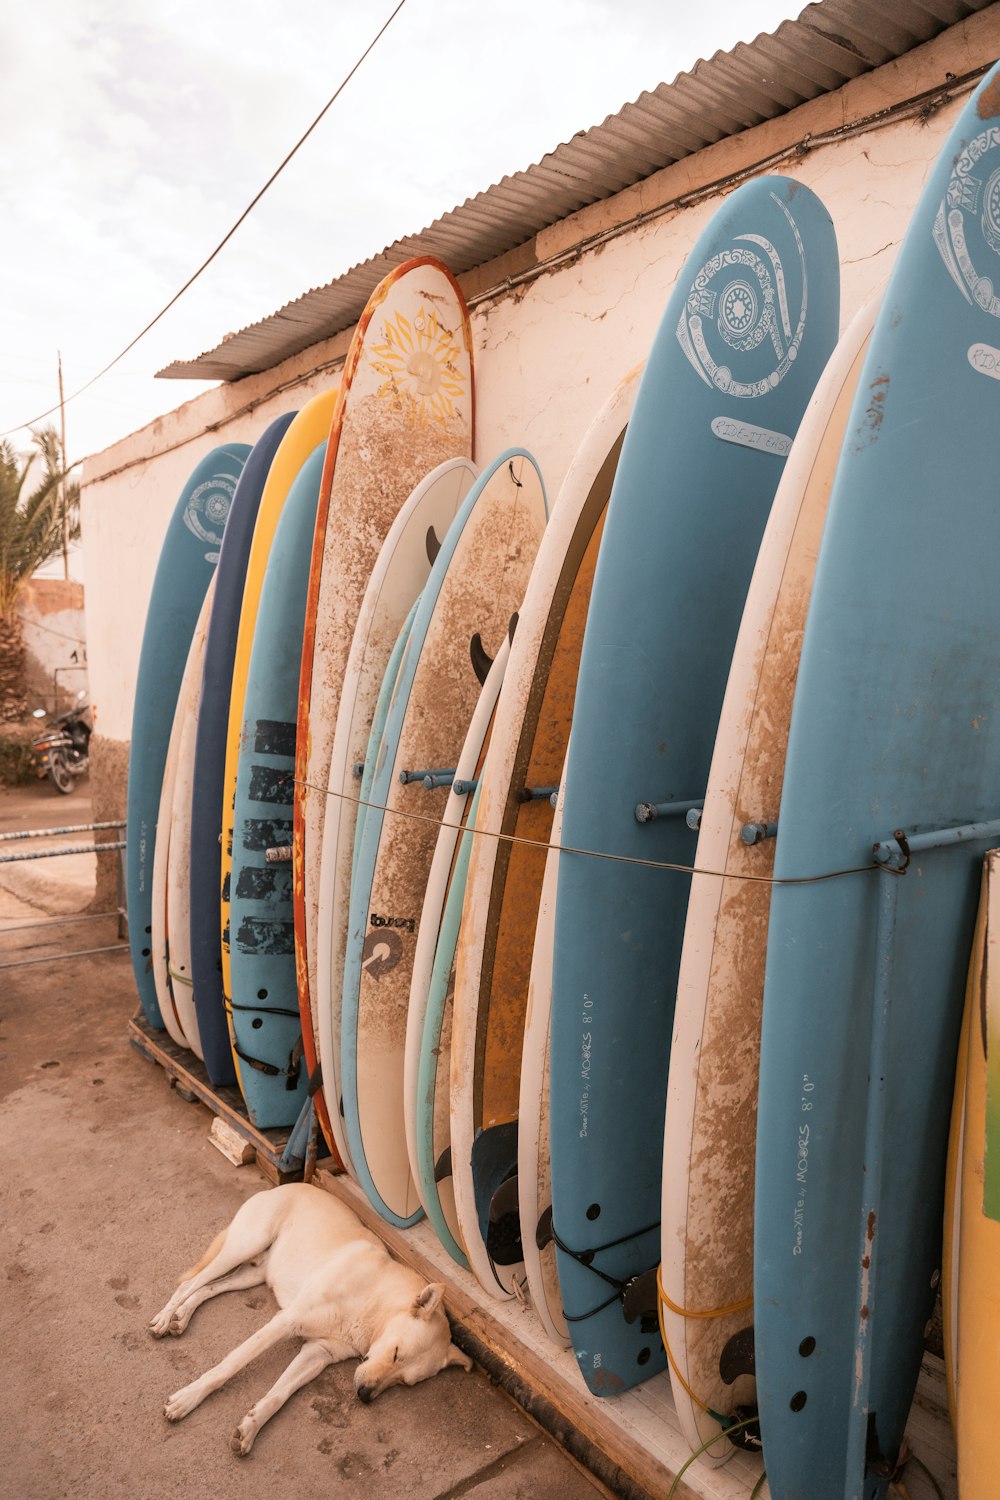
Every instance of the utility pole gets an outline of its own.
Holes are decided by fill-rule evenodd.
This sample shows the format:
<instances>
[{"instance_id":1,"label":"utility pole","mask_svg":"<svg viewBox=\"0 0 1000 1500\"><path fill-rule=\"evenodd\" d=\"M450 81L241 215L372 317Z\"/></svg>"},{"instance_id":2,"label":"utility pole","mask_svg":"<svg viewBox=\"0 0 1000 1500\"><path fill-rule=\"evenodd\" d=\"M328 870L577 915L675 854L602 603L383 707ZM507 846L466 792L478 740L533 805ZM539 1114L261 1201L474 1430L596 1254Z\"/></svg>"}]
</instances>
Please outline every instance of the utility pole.
<instances>
[{"instance_id":1,"label":"utility pole","mask_svg":"<svg viewBox=\"0 0 1000 1500\"><path fill-rule=\"evenodd\" d=\"M60 487L63 529L64 580L69 580L69 522L66 498L66 482L64 474ZM61 467L65 470L66 452L65 410L61 351L57 351L61 438Z\"/></svg>"}]
</instances>

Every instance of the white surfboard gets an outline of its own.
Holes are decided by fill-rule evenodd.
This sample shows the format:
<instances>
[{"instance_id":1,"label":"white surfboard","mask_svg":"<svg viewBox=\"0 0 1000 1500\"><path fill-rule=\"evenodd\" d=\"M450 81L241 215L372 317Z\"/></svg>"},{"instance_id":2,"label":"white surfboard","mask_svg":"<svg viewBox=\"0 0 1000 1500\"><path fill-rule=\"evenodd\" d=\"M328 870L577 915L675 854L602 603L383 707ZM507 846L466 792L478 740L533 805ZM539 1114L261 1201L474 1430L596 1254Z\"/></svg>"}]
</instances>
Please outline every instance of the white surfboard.
<instances>
[{"instance_id":1,"label":"white surfboard","mask_svg":"<svg viewBox=\"0 0 1000 1500\"><path fill-rule=\"evenodd\" d=\"M802 636L833 477L877 302L859 311L832 355L807 408L779 484L751 583L733 658L705 798L695 860L699 872L692 880L679 976L665 1119L662 1222L663 1324L669 1349L674 1400L692 1451L719 1434L719 1425L707 1408L726 1416L735 1406L755 1403L752 1376L723 1377L734 1368L722 1355L730 1339L752 1325L754 1165L761 1014L774 838L745 842L744 825L776 823ZM735 1448L722 1437L705 1455L706 1462L725 1463Z\"/></svg>"},{"instance_id":2,"label":"white surfboard","mask_svg":"<svg viewBox=\"0 0 1000 1500\"><path fill-rule=\"evenodd\" d=\"M546 1233L545 1221L551 1214L551 1182L549 1130L549 1031L555 911L559 855L556 846L548 852L539 906L529 983L521 1069L518 1129L518 1199L525 1273L532 1305L548 1337L561 1348L568 1348L571 1342L562 1309L554 1242ZM561 836L563 800L559 795L549 837L552 845L558 846Z\"/></svg>"},{"instance_id":3,"label":"white surfboard","mask_svg":"<svg viewBox=\"0 0 1000 1500\"><path fill-rule=\"evenodd\" d=\"M215 585L213 578L205 610L200 614L192 641L186 674L186 699L178 744L173 794L170 814L166 880L166 898L169 917L169 975L171 991L180 1025L191 1048L200 1059L204 1059L195 1007L192 976L190 921L191 822L195 767L195 751L202 686L204 657Z\"/></svg>"},{"instance_id":4,"label":"white surfboard","mask_svg":"<svg viewBox=\"0 0 1000 1500\"><path fill-rule=\"evenodd\" d=\"M436 1056L436 1072L446 1081L450 1075L450 1055L442 1056L441 1015L437 1014L428 1033L428 994L434 967L446 959L439 949L441 942L452 947L448 968L453 965L457 931L444 931L441 925L448 901L458 901L456 862L459 835L467 820L472 790L455 793L454 787L471 787L481 775L496 704L510 654L509 632L498 650L481 691L457 764L452 796L448 800L440 824L422 906L414 952L408 1009L404 1061L404 1108L406 1139L412 1177L426 1212L438 1229L436 1209L443 1213L453 1246L458 1243L458 1228L449 1176L447 1188L422 1178L418 1141L421 1134L434 1136L437 1088L429 1099L419 1097L418 1080L426 1048ZM442 1144L434 1152L434 1160L440 1159Z\"/></svg>"},{"instance_id":5,"label":"white surfboard","mask_svg":"<svg viewBox=\"0 0 1000 1500\"><path fill-rule=\"evenodd\" d=\"M215 585L213 574L198 616L179 689L166 757L156 829L165 835L157 838L153 864L151 898L152 906L151 961L157 1000L168 1033L176 1045L190 1049L190 1042L185 1034L170 982L169 959L173 917L168 908L169 837L181 744L194 678L200 671Z\"/></svg>"},{"instance_id":6,"label":"white surfboard","mask_svg":"<svg viewBox=\"0 0 1000 1500\"><path fill-rule=\"evenodd\" d=\"M377 559L362 602L342 684L333 743L319 877L316 1011L324 1093L337 1152L350 1170L350 1156L341 1109L340 1062L340 1022L343 969L360 784L353 767L365 760L375 707L390 655L409 611L427 579L436 550L479 472L469 459L460 458L438 465L416 487L390 528Z\"/></svg>"},{"instance_id":7,"label":"white surfboard","mask_svg":"<svg viewBox=\"0 0 1000 1500\"><path fill-rule=\"evenodd\" d=\"M481 655L493 660L507 634L511 615L519 608L546 518L544 488L533 460L520 449L501 454L470 492L445 541L420 602L397 679L372 786L372 800L386 811L368 808L352 885L341 1029L345 1121L353 1166L373 1205L392 1222L406 1223L422 1210L410 1173L403 1113L403 1080L406 1022L416 930L437 836L436 826L452 793L443 780L429 790L422 787L423 771L453 769L477 703L483 678ZM392 949L384 964L367 963L375 947L387 945Z\"/></svg>"},{"instance_id":8,"label":"white surfboard","mask_svg":"<svg viewBox=\"0 0 1000 1500\"><path fill-rule=\"evenodd\" d=\"M585 623L603 522L624 434L639 383L641 366L623 380L590 426L564 480L539 551L520 613L481 785L456 962L451 1064L452 1163L458 1216L469 1261L481 1283L495 1297L511 1296L524 1277L511 1179L516 1172L519 1073L532 950L553 810L549 797L561 774L570 727ZM504 1183L503 1201L493 1198Z\"/></svg>"}]
</instances>

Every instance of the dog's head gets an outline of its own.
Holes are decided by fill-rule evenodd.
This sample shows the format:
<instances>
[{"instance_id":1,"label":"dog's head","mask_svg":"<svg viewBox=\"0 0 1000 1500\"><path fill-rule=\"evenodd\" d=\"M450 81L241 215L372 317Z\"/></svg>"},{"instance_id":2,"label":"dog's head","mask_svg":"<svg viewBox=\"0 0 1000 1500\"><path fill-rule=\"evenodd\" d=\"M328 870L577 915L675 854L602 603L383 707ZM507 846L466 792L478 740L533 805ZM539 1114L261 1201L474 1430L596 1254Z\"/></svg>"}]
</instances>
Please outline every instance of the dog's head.
<instances>
[{"instance_id":1,"label":"dog's head","mask_svg":"<svg viewBox=\"0 0 1000 1500\"><path fill-rule=\"evenodd\" d=\"M387 1389L398 1384L414 1385L434 1375L449 1365L459 1365L470 1371L473 1362L451 1343L449 1325L442 1304L444 1289L443 1284L433 1283L424 1287L408 1308L391 1316L373 1341L355 1373L355 1390L360 1400L367 1404Z\"/></svg>"}]
</instances>

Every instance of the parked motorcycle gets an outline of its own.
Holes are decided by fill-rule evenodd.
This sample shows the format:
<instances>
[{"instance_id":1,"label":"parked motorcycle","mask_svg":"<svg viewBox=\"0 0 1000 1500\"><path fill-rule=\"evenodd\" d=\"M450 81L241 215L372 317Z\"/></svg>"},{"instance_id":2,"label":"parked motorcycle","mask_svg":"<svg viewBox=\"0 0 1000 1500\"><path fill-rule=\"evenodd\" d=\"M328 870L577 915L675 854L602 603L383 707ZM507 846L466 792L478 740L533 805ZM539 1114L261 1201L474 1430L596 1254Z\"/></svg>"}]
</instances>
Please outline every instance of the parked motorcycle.
<instances>
[{"instance_id":1,"label":"parked motorcycle","mask_svg":"<svg viewBox=\"0 0 1000 1500\"><path fill-rule=\"evenodd\" d=\"M77 696L77 705L61 715L54 717L32 742L36 758L36 773L40 779L48 776L56 790L64 794L72 793L78 778L89 769L89 743L93 727L89 707L81 702L86 695L82 690ZM47 710L40 708L33 712L34 718L48 718Z\"/></svg>"}]
</instances>

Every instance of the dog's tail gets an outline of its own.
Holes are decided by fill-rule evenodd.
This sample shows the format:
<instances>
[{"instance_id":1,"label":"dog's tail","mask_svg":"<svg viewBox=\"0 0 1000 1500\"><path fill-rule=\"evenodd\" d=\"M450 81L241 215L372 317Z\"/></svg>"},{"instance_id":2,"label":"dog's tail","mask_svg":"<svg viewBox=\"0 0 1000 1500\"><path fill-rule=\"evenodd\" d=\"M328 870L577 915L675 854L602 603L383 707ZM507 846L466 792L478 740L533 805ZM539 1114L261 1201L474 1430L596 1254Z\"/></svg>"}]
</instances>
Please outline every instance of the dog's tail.
<instances>
[{"instance_id":1,"label":"dog's tail","mask_svg":"<svg viewBox=\"0 0 1000 1500\"><path fill-rule=\"evenodd\" d=\"M187 1271L181 1279L183 1281L191 1279L208 1265L216 1256L221 1248L226 1236L226 1230L221 1230L208 1249L197 1263Z\"/></svg>"}]
</instances>

